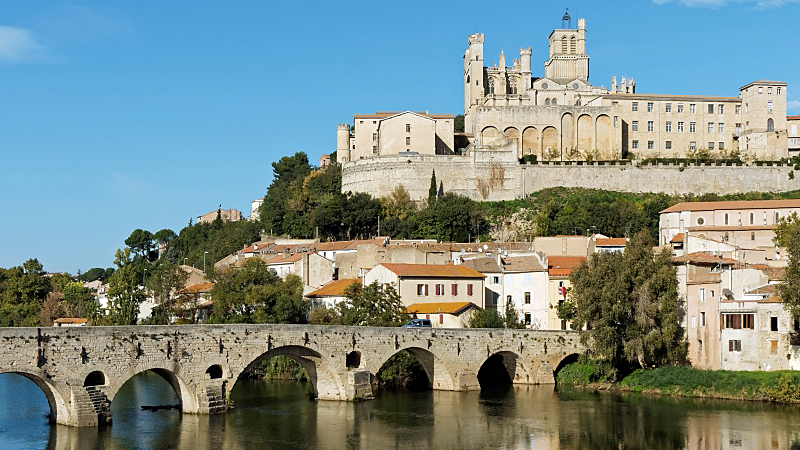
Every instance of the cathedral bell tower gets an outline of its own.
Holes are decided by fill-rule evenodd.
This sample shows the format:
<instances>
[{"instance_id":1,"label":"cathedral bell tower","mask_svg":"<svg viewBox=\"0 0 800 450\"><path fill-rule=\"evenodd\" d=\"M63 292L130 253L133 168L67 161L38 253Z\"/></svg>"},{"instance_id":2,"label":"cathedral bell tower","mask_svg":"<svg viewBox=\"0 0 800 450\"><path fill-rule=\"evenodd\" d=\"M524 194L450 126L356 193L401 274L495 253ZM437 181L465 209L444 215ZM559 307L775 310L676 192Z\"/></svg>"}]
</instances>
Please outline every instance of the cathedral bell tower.
<instances>
[{"instance_id":1,"label":"cathedral bell tower","mask_svg":"<svg viewBox=\"0 0 800 450\"><path fill-rule=\"evenodd\" d=\"M562 29L553 30L549 37L550 58L545 64L545 77L565 83L577 79L588 83L589 71L589 57L586 53L586 21L582 18L578 20L578 29L571 29L571 18L567 11L562 18Z\"/></svg>"}]
</instances>

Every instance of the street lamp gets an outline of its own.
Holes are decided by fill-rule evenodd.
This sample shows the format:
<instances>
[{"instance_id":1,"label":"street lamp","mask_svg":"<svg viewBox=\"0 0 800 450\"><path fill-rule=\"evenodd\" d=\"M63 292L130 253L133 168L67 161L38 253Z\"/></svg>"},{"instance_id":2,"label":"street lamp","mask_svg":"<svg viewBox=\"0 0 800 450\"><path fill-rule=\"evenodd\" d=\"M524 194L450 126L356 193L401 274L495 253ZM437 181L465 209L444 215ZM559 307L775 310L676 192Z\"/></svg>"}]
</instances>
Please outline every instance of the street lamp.
<instances>
[{"instance_id":1,"label":"street lamp","mask_svg":"<svg viewBox=\"0 0 800 450\"><path fill-rule=\"evenodd\" d=\"M205 251L204 254L204 269L203 271L205 275L206 269L206 255L208 252L209 251Z\"/></svg>"}]
</instances>

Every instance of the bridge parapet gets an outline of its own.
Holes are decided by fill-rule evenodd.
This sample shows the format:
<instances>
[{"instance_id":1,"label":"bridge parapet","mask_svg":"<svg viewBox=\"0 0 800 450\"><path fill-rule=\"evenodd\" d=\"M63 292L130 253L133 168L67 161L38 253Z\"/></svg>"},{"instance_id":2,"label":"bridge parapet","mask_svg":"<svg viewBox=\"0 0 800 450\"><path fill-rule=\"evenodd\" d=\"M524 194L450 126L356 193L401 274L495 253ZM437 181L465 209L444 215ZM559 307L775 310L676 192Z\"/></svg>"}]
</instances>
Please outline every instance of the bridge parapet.
<instances>
[{"instance_id":1,"label":"bridge parapet","mask_svg":"<svg viewBox=\"0 0 800 450\"><path fill-rule=\"evenodd\" d=\"M74 426L93 426L110 422L110 406L120 388L136 374L150 370L162 376L175 390L184 413L207 414L226 411L229 394L239 376L249 367L274 356L284 355L300 363L309 374L317 397L322 400L350 400L372 398L371 381L383 364L395 353L406 350L423 364L432 389L457 391L479 389L482 368L491 363L502 364L512 382L519 384L553 383L553 371L566 357L584 351L577 332L491 329L428 329L336 326L235 324L222 325L20 328L0 328L0 373L18 373L32 379L46 394L55 423Z\"/></svg>"}]
</instances>

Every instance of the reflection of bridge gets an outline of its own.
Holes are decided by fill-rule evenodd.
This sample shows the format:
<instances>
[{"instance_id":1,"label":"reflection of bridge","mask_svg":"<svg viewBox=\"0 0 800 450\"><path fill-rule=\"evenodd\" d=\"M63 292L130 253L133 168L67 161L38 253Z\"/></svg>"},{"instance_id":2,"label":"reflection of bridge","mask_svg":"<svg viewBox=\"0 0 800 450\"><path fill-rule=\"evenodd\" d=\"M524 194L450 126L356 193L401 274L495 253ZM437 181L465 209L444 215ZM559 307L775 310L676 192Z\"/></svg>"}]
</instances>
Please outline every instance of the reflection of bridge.
<instances>
[{"instance_id":1,"label":"reflection of bridge","mask_svg":"<svg viewBox=\"0 0 800 450\"><path fill-rule=\"evenodd\" d=\"M0 328L0 373L18 373L34 381L46 394L55 423L76 426L94 426L110 421L110 403L125 382L138 373L150 370L164 377L176 391L184 413L208 414L227 410L226 397L238 377L247 368L273 356L285 355L300 363L308 373L318 398L328 400L353 400L372 397L371 378L392 355L405 349L417 358L425 369L432 389L458 391L479 389L479 378L506 376L516 384L553 384L555 370L570 356L583 351L577 332L488 329L429 329L288 325L238 325L143 326L68 328Z\"/></svg>"}]
</instances>

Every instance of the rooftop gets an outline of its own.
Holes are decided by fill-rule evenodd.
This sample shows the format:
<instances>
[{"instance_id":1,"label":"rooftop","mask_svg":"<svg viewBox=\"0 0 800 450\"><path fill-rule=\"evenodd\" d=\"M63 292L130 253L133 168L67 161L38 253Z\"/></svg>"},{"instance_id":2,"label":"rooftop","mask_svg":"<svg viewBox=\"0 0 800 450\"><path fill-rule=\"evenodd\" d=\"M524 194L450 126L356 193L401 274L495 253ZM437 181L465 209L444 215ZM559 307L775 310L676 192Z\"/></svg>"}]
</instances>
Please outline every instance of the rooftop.
<instances>
[{"instance_id":1,"label":"rooftop","mask_svg":"<svg viewBox=\"0 0 800 450\"><path fill-rule=\"evenodd\" d=\"M437 303L420 303L412 304L406 307L406 312L412 314L458 314L472 307L476 307L478 306L471 302L439 302Z\"/></svg>"},{"instance_id":2,"label":"rooftop","mask_svg":"<svg viewBox=\"0 0 800 450\"><path fill-rule=\"evenodd\" d=\"M462 265L438 265L416 264L385 263L378 265L384 267L388 270L402 277L432 277L455 278L485 278L485 276L479 272Z\"/></svg>"},{"instance_id":3,"label":"rooftop","mask_svg":"<svg viewBox=\"0 0 800 450\"><path fill-rule=\"evenodd\" d=\"M581 263L587 261L587 257L579 256L548 256L548 272L549 276L557 277L560 276L569 276L574 269L580 266Z\"/></svg>"},{"instance_id":4,"label":"rooftop","mask_svg":"<svg viewBox=\"0 0 800 450\"><path fill-rule=\"evenodd\" d=\"M502 258L505 273L506 272L536 272L547 271L539 262L538 257L532 255L530 256L508 257Z\"/></svg>"},{"instance_id":5,"label":"rooftop","mask_svg":"<svg viewBox=\"0 0 800 450\"><path fill-rule=\"evenodd\" d=\"M717 210L760 209L793 208L800 208L800 199L794 199L790 200L768 200L736 201L697 202L684 202L676 204L660 212L663 213L689 211L712 211Z\"/></svg>"},{"instance_id":6,"label":"rooftop","mask_svg":"<svg viewBox=\"0 0 800 450\"><path fill-rule=\"evenodd\" d=\"M711 254L702 252L695 252L673 258L673 262L686 263L707 265L711 264L712 265L722 264L727 265L734 265L739 264L737 260L729 258L725 258Z\"/></svg>"},{"instance_id":7,"label":"rooftop","mask_svg":"<svg viewBox=\"0 0 800 450\"><path fill-rule=\"evenodd\" d=\"M487 257L478 257L463 261L462 265L469 268L482 273L497 273L502 272L495 258Z\"/></svg>"},{"instance_id":8,"label":"rooftop","mask_svg":"<svg viewBox=\"0 0 800 450\"><path fill-rule=\"evenodd\" d=\"M203 293L209 292L216 284L212 282L207 283L201 283L195 284L188 286L180 290L176 293L182 294L186 294Z\"/></svg>"},{"instance_id":9,"label":"rooftop","mask_svg":"<svg viewBox=\"0 0 800 450\"><path fill-rule=\"evenodd\" d=\"M361 279L342 279L329 282L321 288L306 295L306 297L343 297L346 289L352 284L361 283Z\"/></svg>"},{"instance_id":10,"label":"rooftop","mask_svg":"<svg viewBox=\"0 0 800 450\"><path fill-rule=\"evenodd\" d=\"M595 246L627 246L627 238L599 238L595 240Z\"/></svg>"}]
</instances>

